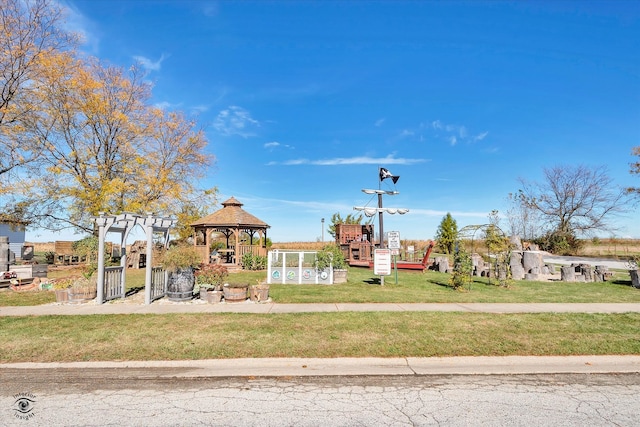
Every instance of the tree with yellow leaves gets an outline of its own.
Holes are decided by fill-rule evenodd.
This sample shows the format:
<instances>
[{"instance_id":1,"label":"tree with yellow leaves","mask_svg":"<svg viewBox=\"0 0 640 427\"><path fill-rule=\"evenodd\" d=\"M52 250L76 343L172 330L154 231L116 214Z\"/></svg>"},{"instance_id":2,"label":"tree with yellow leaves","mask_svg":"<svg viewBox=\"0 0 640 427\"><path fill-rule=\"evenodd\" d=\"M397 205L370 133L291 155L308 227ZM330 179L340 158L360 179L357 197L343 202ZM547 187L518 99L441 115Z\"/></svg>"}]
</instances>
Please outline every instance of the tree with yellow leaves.
<instances>
[{"instance_id":1,"label":"tree with yellow leaves","mask_svg":"<svg viewBox=\"0 0 640 427\"><path fill-rule=\"evenodd\" d=\"M148 105L151 89L134 66L127 72L119 68L104 65L95 60L84 60L62 54L51 57L42 83L36 91L40 111L27 128L31 138L43 148L43 167L36 186L39 190L31 204L33 216L49 228L67 225L81 230L92 231L91 217L103 212L114 214L125 212L177 215L186 205L193 206L196 200L215 198L215 191L198 189L195 184L212 161L212 156L205 154L206 137L195 121L186 119L181 113L165 111Z\"/></svg>"},{"instance_id":2,"label":"tree with yellow leaves","mask_svg":"<svg viewBox=\"0 0 640 427\"><path fill-rule=\"evenodd\" d=\"M78 39L74 34L61 30L59 24L63 18L63 11L52 0L0 0L0 196L10 197L19 190L20 178L29 173L29 167L34 166L40 152L37 147L24 131L25 121L32 121L31 117L37 107L33 98L33 91L42 74L46 60L49 56L65 50L71 50L76 46ZM0 219L5 222L22 223L23 205L14 201L3 208Z\"/></svg>"}]
</instances>

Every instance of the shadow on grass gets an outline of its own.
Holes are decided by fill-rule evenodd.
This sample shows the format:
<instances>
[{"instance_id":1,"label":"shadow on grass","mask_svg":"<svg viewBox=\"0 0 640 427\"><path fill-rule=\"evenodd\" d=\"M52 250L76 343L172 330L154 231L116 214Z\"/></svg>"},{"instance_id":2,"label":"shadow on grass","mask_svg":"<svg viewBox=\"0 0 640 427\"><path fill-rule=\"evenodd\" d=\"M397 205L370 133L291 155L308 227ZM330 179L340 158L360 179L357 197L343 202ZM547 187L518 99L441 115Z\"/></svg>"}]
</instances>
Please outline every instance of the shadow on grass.
<instances>
[{"instance_id":1,"label":"shadow on grass","mask_svg":"<svg viewBox=\"0 0 640 427\"><path fill-rule=\"evenodd\" d=\"M495 281L491 281L474 276L471 282L458 289L455 288L449 283L448 279L433 279L428 281L434 284L448 289L454 291L460 291L462 288L466 291L471 291L474 286L480 285L486 287L500 287L500 283L496 279Z\"/></svg>"},{"instance_id":2,"label":"shadow on grass","mask_svg":"<svg viewBox=\"0 0 640 427\"><path fill-rule=\"evenodd\" d=\"M631 287L632 285L632 284L631 280L623 280L617 279L619 280L613 280L609 282L615 285L618 285L627 287Z\"/></svg>"},{"instance_id":3,"label":"shadow on grass","mask_svg":"<svg viewBox=\"0 0 640 427\"><path fill-rule=\"evenodd\" d=\"M134 287L127 289L125 293L125 297L128 297L132 296L145 289L142 285L141 287Z\"/></svg>"}]
</instances>

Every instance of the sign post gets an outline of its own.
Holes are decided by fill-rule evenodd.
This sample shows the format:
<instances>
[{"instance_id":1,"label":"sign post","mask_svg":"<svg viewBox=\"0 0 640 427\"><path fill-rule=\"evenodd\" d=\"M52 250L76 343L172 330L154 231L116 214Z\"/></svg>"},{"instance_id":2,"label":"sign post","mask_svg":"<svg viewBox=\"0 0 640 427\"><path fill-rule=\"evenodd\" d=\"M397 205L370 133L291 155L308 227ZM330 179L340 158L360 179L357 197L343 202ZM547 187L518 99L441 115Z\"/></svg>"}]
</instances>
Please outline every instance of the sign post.
<instances>
[{"instance_id":1,"label":"sign post","mask_svg":"<svg viewBox=\"0 0 640 427\"><path fill-rule=\"evenodd\" d=\"M395 284L398 285L397 258L401 247L400 242L400 233L397 231L389 231L388 234L388 245L392 252L394 262L395 278Z\"/></svg>"},{"instance_id":2,"label":"sign post","mask_svg":"<svg viewBox=\"0 0 640 427\"><path fill-rule=\"evenodd\" d=\"M381 285L384 286L384 276L391 274L391 249L374 249L374 274L380 276L381 281Z\"/></svg>"}]
</instances>

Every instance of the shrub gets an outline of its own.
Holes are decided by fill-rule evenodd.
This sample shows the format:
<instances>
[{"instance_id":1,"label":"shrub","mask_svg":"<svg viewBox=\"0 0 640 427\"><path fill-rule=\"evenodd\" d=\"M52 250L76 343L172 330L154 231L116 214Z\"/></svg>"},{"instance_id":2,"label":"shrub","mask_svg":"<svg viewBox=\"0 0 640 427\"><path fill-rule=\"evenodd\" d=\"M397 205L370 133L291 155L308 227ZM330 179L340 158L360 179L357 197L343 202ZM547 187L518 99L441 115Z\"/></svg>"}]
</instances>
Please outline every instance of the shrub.
<instances>
[{"instance_id":1,"label":"shrub","mask_svg":"<svg viewBox=\"0 0 640 427\"><path fill-rule=\"evenodd\" d=\"M248 270L264 270L267 266L267 256L254 255L252 252L248 252L243 255L242 259L242 263L243 269Z\"/></svg>"},{"instance_id":2,"label":"shrub","mask_svg":"<svg viewBox=\"0 0 640 427\"><path fill-rule=\"evenodd\" d=\"M196 279L196 283L200 285L209 284L214 285L214 287L219 287L224 281L228 275L228 271L226 267L222 265L218 264L202 264L199 269L195 274Z\"/></svg>"},{"instance_id":3,"label":"shrub","mask_svg":"<svg viewBox=\"0 0 640 427\"><path fill-rule=\"evenodd\" d=\"M316 268L319 270L323 270L331 264L334 269L344 269L347 267L347 263L345 259L341 249L337 244L328 244L323 247L322 250L317 252L316 259Z\"/></svg>"},{"instance_id":4,"label":"shrub","mask_svg":"<svg viewBox=\"0 0 640 427\"><path fill-rule=\"evenodd\" d=\"M471 277L473 266L472 260L470 254L459 244L459 249L454 255L454 265L453 272L450 278L450 283L455 290L459 289L471 283Z\"/></svg>"},{"instance_id":5,"label":"shrub","mask_svg":"<svg viewBox=\"0 0 640 427\"><path fill-rule=\"evenodd\" d=\"M192 267L191 268L198 266L201 262L201 257L197 250L193 246L184 244L183 244L173 246L163 253L161 255L161 259L160 263L166 270L175 272L180 269Z\"/></svg>"}]
</instances>

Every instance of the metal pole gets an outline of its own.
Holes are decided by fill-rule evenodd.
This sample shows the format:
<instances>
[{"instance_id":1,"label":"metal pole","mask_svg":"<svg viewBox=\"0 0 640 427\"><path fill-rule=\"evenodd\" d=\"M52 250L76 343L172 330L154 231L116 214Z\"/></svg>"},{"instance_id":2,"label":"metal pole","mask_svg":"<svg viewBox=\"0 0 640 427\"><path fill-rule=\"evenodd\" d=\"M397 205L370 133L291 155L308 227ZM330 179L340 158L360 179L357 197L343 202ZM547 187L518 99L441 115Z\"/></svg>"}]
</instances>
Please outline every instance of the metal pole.
<instances>
[{"instance_id":1,"label":"metal pole","mask_svg":"<svg viewBox=\"0 0 640 427\"><path fill-rule=\"evenodd\" d=\"M321 237L322 235L321 240L323 244L324 242L324 224L325 220L323 217L321 220L322 228L322 232Z\"/></svg>"},{"instance_id":2,"label":"metal pole","mask_svg":"<svg viewBox=\"0 0 640 427\"><path fill-rule=\"evenodd\" d=\"M382 193L378 193L378 197L379 225L379 232L380 234L379 238L380 242L379 246L381 249L385 248L384 241L383 217L382 204Z\"/></svg>"}]
</instances>

